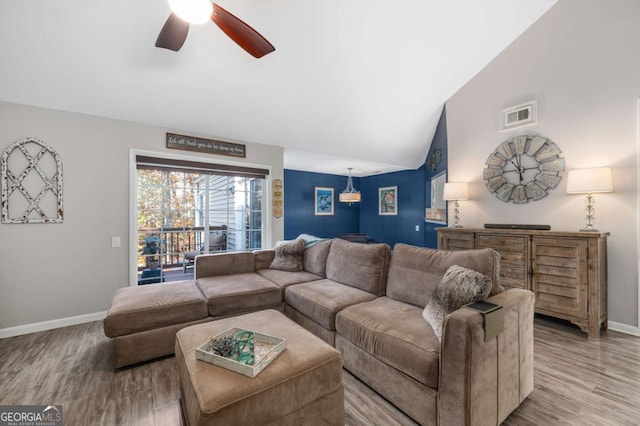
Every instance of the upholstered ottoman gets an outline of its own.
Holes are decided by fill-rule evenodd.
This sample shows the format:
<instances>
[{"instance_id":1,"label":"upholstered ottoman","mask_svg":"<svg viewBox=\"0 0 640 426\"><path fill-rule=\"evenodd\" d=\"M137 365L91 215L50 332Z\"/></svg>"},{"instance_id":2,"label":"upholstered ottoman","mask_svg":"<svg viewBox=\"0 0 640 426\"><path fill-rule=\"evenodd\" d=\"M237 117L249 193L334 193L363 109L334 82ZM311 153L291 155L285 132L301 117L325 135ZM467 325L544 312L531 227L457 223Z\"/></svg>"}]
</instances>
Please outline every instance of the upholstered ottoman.
<instances>
[{"instance_id":1,"label":"upholstered ottoman","mask_svg":"<svg viewBox=\"0 0 640 426\"><path fill-rule=\"evenodd\" d=\"M182 408L187 425L226 424L329 425L344 425L344 393L342 381L342 361L338 351L275 310L267 310L188 327L177 332L175 352L178 366ZM233 327L243 328L286 339L287 348L258 375L252 378L196 359L194 350L212 337Z\"/></svg>"},{"instance_id":2,"label":"upholstered ottoman","mask_svg":"<svg viewBox=\"0 0 640 426\"><path fill-rule=\"evenodd\" d=\"M203 295L192 280L133 287L118 288L113 297L103 324L106 336L114 338L115 349L114 366L118 368L163 356L172 354L175 346L175 334L180 328L212 320L208 315L207 305Z\"/></svg>"}]
</instances>

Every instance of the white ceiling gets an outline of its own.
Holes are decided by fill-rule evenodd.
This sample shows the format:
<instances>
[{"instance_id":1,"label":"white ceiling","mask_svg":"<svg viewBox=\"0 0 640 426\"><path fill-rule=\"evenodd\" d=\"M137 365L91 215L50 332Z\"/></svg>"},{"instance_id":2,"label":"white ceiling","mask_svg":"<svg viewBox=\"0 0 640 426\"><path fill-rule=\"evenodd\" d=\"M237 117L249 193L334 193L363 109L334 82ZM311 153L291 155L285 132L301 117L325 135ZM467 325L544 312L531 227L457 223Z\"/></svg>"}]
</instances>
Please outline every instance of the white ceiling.
<instances>
[{"instance_id":1,"label":"white ceiling","mask_svg":"<svg viewBox=\"0 0 640 426\"><path fill-rule=\"evenodd\" d=\"M222 140L269 144L285 147L285 168L345 175L347 167L353 167L356 176L416 168L424 162L444 102L553 5L558 0L327 0L220 0L216 2L255 28L276 47L276 51L258 60L243 51L212 23L192 27L183 47L178 53L154 47L155 40L170 12L166 0L0 0L0 100L120 119L211 135Z\"/></svg>"}]
</instances>

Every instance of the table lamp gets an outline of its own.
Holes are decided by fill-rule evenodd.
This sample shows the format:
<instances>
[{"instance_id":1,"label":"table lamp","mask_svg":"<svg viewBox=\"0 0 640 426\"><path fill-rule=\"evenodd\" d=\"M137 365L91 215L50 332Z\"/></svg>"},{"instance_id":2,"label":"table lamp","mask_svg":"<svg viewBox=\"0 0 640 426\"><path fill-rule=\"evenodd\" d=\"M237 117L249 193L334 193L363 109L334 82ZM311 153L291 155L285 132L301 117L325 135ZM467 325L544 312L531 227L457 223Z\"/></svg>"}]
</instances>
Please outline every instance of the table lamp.
<instances>
[{"instance_id":1,"label":"table lamp","mask_svg":"<svg viewBox=\"0 0 640 426\"><path fill-rule=\"evenodd\" d=\"M586 203L585 214L586 226L579 231L590 232L599 232L593 226L595 218L594 214L595 210L594 205L595 201L593 197L593 193L605 193L613 191L611 169L606 167L601 168L593 168L572 170L568 172L567 185L567 194L586 194Z\"/></svg>"},{"instance_id":2,"label":"table lamp","mask_svg":"<svg viewBox=\"0 0 640 426\"><path fill-rule=\"evenodd\" d=\"M444 201L454 201L454 206L453 227L460 227L463 226L459 224L459 201L468 200L468 187L467 183L459 182L448 182L444 184L443 197Z\"/></svg>"}]
</instances>

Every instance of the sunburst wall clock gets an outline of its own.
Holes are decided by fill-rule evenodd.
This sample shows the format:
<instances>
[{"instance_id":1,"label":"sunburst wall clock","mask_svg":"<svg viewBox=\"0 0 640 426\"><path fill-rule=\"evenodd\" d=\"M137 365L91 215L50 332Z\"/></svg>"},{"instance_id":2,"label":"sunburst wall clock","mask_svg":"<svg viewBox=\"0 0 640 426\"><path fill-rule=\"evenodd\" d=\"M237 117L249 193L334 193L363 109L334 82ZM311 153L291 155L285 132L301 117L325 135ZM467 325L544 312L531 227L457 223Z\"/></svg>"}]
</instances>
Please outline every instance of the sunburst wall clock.
<instances>
[{"instance_id":1,"label":"sunburst wall clock","mask_svg":"<svg viewBox=\"0 0 640 426\"><path fill-rule=\"evenodd\" d=\"M502 201L522 204L541 199L548 195L549 191L557 186L562 178L560 174L564 169L565 165L561 150L552 140L541 136L523 135L508 140L499 145L488 157L484 171L483 176L487 189Z\"/></svg>"}]
</instances>

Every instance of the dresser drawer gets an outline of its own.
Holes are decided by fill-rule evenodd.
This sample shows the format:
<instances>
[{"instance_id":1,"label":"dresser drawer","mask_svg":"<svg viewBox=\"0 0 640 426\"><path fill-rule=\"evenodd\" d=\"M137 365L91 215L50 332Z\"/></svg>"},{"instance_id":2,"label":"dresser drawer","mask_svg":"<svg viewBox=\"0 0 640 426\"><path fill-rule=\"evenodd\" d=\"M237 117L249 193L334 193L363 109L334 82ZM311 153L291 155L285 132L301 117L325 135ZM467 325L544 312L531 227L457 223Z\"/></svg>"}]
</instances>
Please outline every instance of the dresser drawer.
<instances>
[{"instance_id":1,"label":"dresser drawer","mask_svg":"<svg viewBox=\"0 0 640 426\"><path fill-rule=\"evenodd\" d=\"M478 235L478 248L492 248L497 250L518 251L524 253L526 250L528 237L496 235Z\"/></svg>"},{"instance_id":2,"label":"dresser drawer","mask_svg":"<svg viewBox=\"0 0 640 426\"><path fill-rule=\"evenodd\" d=\"M511 268L501 265L500 272L500 282L502 286L513 288L521 288L525 290L527 281L527 270L520 268Z\"/></svg>"},{"instance_id":3,"label":"dresser drawer","mask_svg":"<svg viewBox=\"0 0 640 426\"><path fill-rule=\"evenodd\" d=\"M526 257L524 252L517 252L502 250L497 250L500 256L501 264L504 267L513 267L517 268L526 269Z\"/></svg>"},{"instance_id":4,"label":"dresser drawer","mask_svg":"<svg viewBox=\"0 0 640 426\"><path fill-rule=\"evenodd\" d=\"M474 249L475 239L473 233L468 233L454 232L448 233L442 232L439 237L438 246L439 249L450 250L459 250Z\"/></svg>"}]
</instances>

